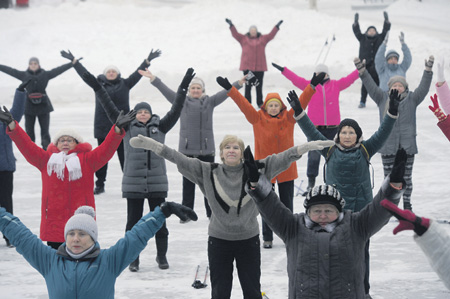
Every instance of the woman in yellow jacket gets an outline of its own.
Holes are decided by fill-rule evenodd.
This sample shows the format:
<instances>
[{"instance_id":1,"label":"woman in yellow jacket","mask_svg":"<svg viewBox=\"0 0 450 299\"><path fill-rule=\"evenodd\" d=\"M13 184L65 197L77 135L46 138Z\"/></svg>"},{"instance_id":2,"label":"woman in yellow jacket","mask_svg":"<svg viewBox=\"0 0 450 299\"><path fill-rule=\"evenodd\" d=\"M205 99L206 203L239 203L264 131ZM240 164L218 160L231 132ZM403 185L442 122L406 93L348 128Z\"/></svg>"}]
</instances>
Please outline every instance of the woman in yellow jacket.
<instances>
[{"instance_id":1,"label":"woman in yellow jacket","mask_svg":"<svg viewBox=\"0 0 450 299\"><path fill-rule=\"evenodd\" d=\"M253 126L255 150L255 159L259 160L265 158L270 155L279 153L294 146L294 129L295 125L294 112L291 108L289 111L282 101L279 93L268 93L260 110L257 111L241 93L234 87L229 82L226 78L218 77L217 81L224 89L228 90L228 96L233 99L245 116L249 123ZM298 177L296 164L294 161L289 168L271 180L272 184L278 183L278 191L281 202L293 212L294 180ZM315 74L309 86L305 89L301 95L300 100L302 107L306 107L315 91L315 86L322 81L324 75L316 76ZM273 236L273 232L264 221L262 221L263 241L263 248L272 248Z\"/></svg>"}]
</instances>

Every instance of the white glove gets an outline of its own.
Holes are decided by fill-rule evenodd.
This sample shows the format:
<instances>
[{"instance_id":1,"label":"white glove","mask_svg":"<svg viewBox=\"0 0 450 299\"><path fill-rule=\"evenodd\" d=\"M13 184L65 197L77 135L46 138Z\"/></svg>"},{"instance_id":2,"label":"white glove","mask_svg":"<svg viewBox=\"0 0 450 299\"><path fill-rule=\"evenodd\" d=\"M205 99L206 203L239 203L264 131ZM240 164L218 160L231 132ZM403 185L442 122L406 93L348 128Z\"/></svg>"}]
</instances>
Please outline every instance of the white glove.
<instances>
[{"instance_id":1,"label":"white glove","mask_svg":"<svg viewBox=\"0 0 450 299\"><path fill-rule=\"evenodd\" d=\"M445 60L443 57L442 60L437 62L437 82L443 82L445 81L444 72Z\"/></svg>"},{"instance_id":2,"label":"white glove","mask_svg":"<svg viewBox=\"0 0 450 299\"><path fill-rule=\"evenodd\" d=\"M130 145L135 148L140 148L153 151L157 154L161 153L163 148L163 144L149 137L144 136L139 134L137 137L134 137L130 139Z\"/></svg>"},{"instance_id":3,"label":"white glove","mask_svg":"<svg viewBox=\"0 0 450 299\"><path fill-rule=\"evenodd\" d=\"M299 146L297 146L297 151L299 155L302 155L312 150L321 150L327 147L330 147L334 145L335 143L334 141L330 140L318 140L314 141L311 141L306 143Z\"/></svg>"}]
</instances>

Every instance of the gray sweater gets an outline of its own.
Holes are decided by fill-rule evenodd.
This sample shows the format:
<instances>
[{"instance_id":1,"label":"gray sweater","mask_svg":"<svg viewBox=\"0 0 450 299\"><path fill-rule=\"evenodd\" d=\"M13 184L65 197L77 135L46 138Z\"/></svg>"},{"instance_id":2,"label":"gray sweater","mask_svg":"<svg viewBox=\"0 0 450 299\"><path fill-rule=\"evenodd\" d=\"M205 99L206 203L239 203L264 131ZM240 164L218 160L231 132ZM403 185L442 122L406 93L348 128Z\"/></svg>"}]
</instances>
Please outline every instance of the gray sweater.
<instances>
[{"instance_id":1,"label":"gray sweater","mask_svg":"<svg viewBox=\"0 0 450 299\"><path fill-rule=\"evenodd\" d=\"M208 232L209 236L229 241L244 240L255 236L259 234L259 227L256 216L258 212L254 203L244 190L245 182L247 179L244 173L244 168L242 163L236 166L228 166L224 164L220 164L203 162L195 158L189 158L175 150L163 145L161 151L156 151L157 154L170 161L176 164L180 173L191 181L197 184L207 199L212 211ZM272 178L289 167L291 163L301 158L297 151L297 145L281 153L272 155L259 161L266 164L262 170L268 177Z\"/></svg>"}]
</instances>

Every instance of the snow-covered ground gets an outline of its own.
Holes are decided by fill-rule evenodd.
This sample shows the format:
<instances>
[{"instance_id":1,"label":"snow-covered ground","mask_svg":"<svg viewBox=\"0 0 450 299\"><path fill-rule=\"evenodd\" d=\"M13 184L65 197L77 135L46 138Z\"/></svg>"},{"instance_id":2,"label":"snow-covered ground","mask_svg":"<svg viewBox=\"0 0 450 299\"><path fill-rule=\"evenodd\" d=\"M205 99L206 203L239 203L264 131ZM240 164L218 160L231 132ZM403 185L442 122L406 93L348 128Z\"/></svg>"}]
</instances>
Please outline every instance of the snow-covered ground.
<instances>
[{"instance_id":1,"label":"snow-covered ground","mask_svg":"<svg viewBox=\"0 0 450 299\"><path fill-rule=\"evenodd\" d=\"M285 20L278 34L268 45L266 50L269 69L265 75L264 92L279 92L283 99L294 86L269 64L273 62L289 67L302 76L310 78L319 52L326 39L336 38L326 60L333 78L340 78L354 70L353 59L358 53L359 45L352 32L353 14L351 4L359 1L318 0L318 11L308 10L308 1L288 0L269 1L265 0L229 1L207 0L89 0L82 2L71 0L31 0L29 9L0 9L0 63L24 70L30 56L38 56L43 68L50 69L67 62L58 52L69 48L93 74L99 74L109 64L116 64L125 78L132 73L153 48L162 49L163 55L152 62L151 71L175 90L188 67L193 67L198 75L205 80L208 95L222 89L214 80L219 75L235 80L242 76L238 70L241 47L231 36L224 18L229 18L243 34L254 23L262 33L268 33L279 20ZM152 239L141 255L141 270L135 274L125 270L117 280L116 298L210 298L210 287L198 290L191 287L197 265L201 265L201 280L207 265L207 221L201 193L197 188L195 208L200 217L198 221L181 225L175 216L167 219L170 233L168 258L170 270L159 270L155 261L155 245ZM431 269L422 253L413 241L411 232L404 232L396 236L391 233L397 223L391 222L371 239L371 294L375 298L450 298L450 293ZM445 73L450 79L450 41L449 28L450 3L445 0L398 0L387 8L392 25L388 47L400 50L398 36L402 30L413 55L413 63L407 74L407 80L412 90L418 85L424 68L424 59L433 54L438 59L446 58ZM416 157L413 175L414 189L412 199L414 211L420 215L450 220L448 187L450 170L450 144L437 127L436 119L427 107L431 102L428 96L417 111L419 153ZM51 116L51 134L63 127L74 127L95 146L93 135L94 98L92 90L83 83L74 70L70 70L50 82L47 90L55 109ZM0 298L48 298L44 279L13 249L8 249L0 242ZM121 174L118 160L115 156L109 165L106 193L96 197L99 231L99 241L104 249L112 245L124 234L126 219L126 200L121 198ZM14 189L14 212L34 233L39 234L41 185L39 172L27 163L16 149L17 165ZM271 250L262 249L262 289L271 298L287 298L286 254L283 243L277 237ZM377 106L368 98L367 109L358 109L361 81L341 93L341 116L357 119L367 138L376 130L379 123ZM225 134L237 134L253 147L252 129L234 103L230 99L215 110L215 126L217 145ZM163 115L169 108L169 103L143 78L131 91L131 107L141 101L149 101L155 114ZM11 106L14 90L20 82L0 72L0 105ZM181 176L170 162L168 170L170 185L168 200L181 202ZM382 10L360 10L361 30L373 24L381 31L383 19ZM375 192L383 179L380 155L371 159L375 172ZM178 125L167 135L166 144L176 149L179 129ZM306 157L298 162L299 181L306 178ZM235 274L232 298L242 298L239 282ZM294 141L299 145L307 140L297 127ZM297 196L294 203L296 212L302 212L303 197ZM429 96L436 91L432 85Z\"/></svg>"}]
</instances>

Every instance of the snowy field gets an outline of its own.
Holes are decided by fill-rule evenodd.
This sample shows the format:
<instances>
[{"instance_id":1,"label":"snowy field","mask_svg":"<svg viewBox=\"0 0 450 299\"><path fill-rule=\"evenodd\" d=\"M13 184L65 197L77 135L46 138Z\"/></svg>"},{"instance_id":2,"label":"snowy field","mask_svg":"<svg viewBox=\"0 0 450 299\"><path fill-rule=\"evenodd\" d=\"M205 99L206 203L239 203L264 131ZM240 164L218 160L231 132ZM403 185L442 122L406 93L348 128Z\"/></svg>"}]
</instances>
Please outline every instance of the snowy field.
<instances>
[{"instance_id":1,"label":"snowy field","mask_svg":"<svg viewBox=\"0 0 450 299\"><path fill-rule=\"evenodd\" d=\"M0 9L0 63L25 71L29 57L38 56L43 69L49 69L68 62L59 55L59 50L70 49L93 74L100 74L108 64L115 64L125 78L132 73L153 48L162 49L163 55L152 62L151 71L175 90L188 67L193 67L198 76L205 80L207 94L214 94L222 89L214 80L219 75L228 77L233 82L243 75L238 71L241 47L231 36L224 18L230 18L240 33L246 33L250 25L256 24L260 32L268 33L279 20L284 20L279 33L268 45L266 51L269 69L264 78L264 92L279 92L283 99L294 86L269 64L273 62L290 68L302 76L310 79L319 52L326 39L336 36L327 58L331 77L337 79L354 71L353 59L358 53L359 45L352 32L353 14L350 4L363 1L338 0L318 0L318 11L310 11L306 0L249 0L245 1L189 0L87 0L83 2L72 0L31 0L29 9ZM181 225L176 217L168 218L168 228L170 232L168 258L170 268L164 271L159 269L155 261L156 249L153 239L141 255L141 270L135 274L125 270L116 282L116 298L210 298L210 286L198 290L191 287L197 265L201 266L201 280L207 265L207 221L201 193L197 188L195 209L199 215L199 221ZM411 231L395 236L391 233L396 224L392 221L371 239L371 295L376 299L405 298L450 298L450 293L431 269L422 253L413 241ZM450 80L450 19L450 3L446 0L398 0L387 8L392 25L388 47L401 51L398 36L402 30L413 55L413 62L407 74L407 80L411 89L416 89L424 68L424 59L432 54L439 60L445 57L445 74ZM420 215L450 221L449 185L450 165L450 144L437 127L437 120L427 107L431 104L429 97L435 93L436 75L427 97L417 110L418 141L419 151L414 163L412 204L415 212ZM70 70L49 82L47 90L55 109L51 116L51 134L63 127L75 127L93 146L97 144L93 136L94 94L74 71ZM118 160L115 156L109 164L105 193L96 197L100 244L104 249L109 247L124 235L126 219L126 200L121 198L121 173ZM45 281L14 249L9 249L0 240L0 298L48 298ZM16 149L17 163L14 190L14 212L34 233L39 234L41 181L39 172L27 163ZM262 289L271 299L287 298L286 254L283 243L275 236L273 250L262 249ZM358 109L361 81L341 93L341 118L350 117L359 122L367 139L379 126L378 109L369 98L366 109ZM225 134L236 134L253 147L252 128L231 99L216 109L214 126L217 146ZM141 101L149 101L155 114L164 115L169 109L169 103L143 78L131 91L131 107ZM0 73L0 105L11 106L15 88L20 84L16 79ZM182 178L173 165L168 163L169 201L181 202ZM383 19L382 10L360 10L360 23L362 30L373 24L381 31ZM379 188L383 175L380 155L371 159L375 172L375 191ZM166 144L177 149L179 125L167 134ZM298 162L299 183L306 178L306 156ZM231 298L243 298L236 274ZM294 198L295 212L302 212L303 196ZM307 140L297 127L294 136L297 145Z\"/></svg>"}]
</instances>

